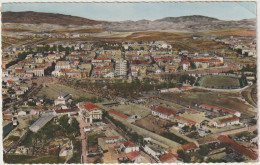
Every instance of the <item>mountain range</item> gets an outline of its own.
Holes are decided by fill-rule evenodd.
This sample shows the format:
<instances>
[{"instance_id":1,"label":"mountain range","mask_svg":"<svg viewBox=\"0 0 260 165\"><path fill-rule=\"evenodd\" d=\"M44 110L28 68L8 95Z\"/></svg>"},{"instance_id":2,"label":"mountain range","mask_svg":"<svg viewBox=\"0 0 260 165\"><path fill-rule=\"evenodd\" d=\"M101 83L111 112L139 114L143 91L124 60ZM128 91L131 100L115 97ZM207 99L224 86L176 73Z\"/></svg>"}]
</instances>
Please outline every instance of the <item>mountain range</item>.
<instances>
[{"instance_id":1,"label":"mountain range","mask_svg":"<svg viewBox=\"0 0 260 165\"><path fill-rule=\"evenodd\" d=\"M2 23L12 23L35 24L50 24L62 26L69 28L74 27L101 28L107 31L144 31L148 30L163 31L175 31L192 32L196 32L208 30L220 29L235 28L240 28L252 30L256 30L256 19L247 19L235 21L230 21L220 20L216 18L209 17L200 15L196 15L175 17L167 17L159 19L153 21L149 20L129 21L102 21L96 20L75 16L61 14L51 13L45 13L29 11L24 12L2 12Z\"/></svg>"}]
</instances>

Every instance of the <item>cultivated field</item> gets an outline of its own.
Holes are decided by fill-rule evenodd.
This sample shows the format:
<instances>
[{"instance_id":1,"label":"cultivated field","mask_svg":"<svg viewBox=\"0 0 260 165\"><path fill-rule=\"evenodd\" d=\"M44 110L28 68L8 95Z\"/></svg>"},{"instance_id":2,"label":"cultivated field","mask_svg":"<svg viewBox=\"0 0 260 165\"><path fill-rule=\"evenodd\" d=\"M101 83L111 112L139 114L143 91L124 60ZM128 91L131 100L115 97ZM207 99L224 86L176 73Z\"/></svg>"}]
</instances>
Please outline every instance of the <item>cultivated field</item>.
<instances>
[{"instance_id":1,"label":"cultivated field","mask_svg":"<svg viewBox=\"0 0 260 165\"><path fill-rule=\"evenodd\" d=\"M180 146L180 144L166 138L152 132L144 129L135 125L134 125L123 119L115 116L113 116L115 119L120 121L129 128L131 128L133 132L137 132L138 134L143 136L146 137L150 137L155 140L166 145L170 148L175 148Z\"/></svg>"},{"instance_id":2,"label":"cultivated field","mask_svg":"<svg viewBox=\"0 0 260 165\"><path fill-rule=\"evenodd\" d=\"M148 41L165 40L171 40L185 38L188 36L183 33L179 33L165 32L159 32L149 31L145 31L143 32L135 32L132 34L124 38L125 41Z\"/></svg>"},{"instance_id":3,"label":"cultivated field","mask_svg":"<svg viewBox=\"0 0 260 165\"><path fill-rule=\"evenodd\" d=\"M229 35L244 36L256 36L256 32L255 30L239 29L223 29L221 30L216 30L209 32L211 33L221 35Z\"/></svg>"},{"instance_id":4,"label":"cultivated field","mask_svg":"<svg viewBox=\"0 0 260 165\"><path fill-rule=\"evenodd\" d=\"M169 121L163 120L159 118L157 118L151 115L149 115L146 117L136 121L134 124L145 129L156 133L157 134L161 134L167 132L168 132L167 126L172 123Z\"/></svg>"},{"instance_id":5,"label":"cultivated field","mask_svg":"<svg viewBox=\"0 0 260 165\"><path fill-rule=\"evenodd\" d=\"M217 43L213 41L202 41L204 40L199 41L195 40L192 40L186 43L188 44L186 45L190 45L196 47L200 49L207 49L205 50L212 49L224 49L228 47L222 44L218 43Z\"/></svg>"},{"instance_id":6,"label":"cultivated field","mask_svg":"<svg viewBox=\"0 0 260 165\"><path fill-rule=\"evenodd\" d=\"M200 78L199 82L200 86L206 87L209 88L217 88L226 89L239 88L240 86L239 78L227 76L219 76L216 75L212 76L205 76Z\"/></svg>"},{"instance_id":7,"label":"cultivated field","mask_svg":"<svg viewBox=\"0 0 260 165\"><path fill-rule=\"evenodd\" d=\"M88 98L95 97L95 96L84 91L84 93L82 90L78 90L74 88L67 86L56 83L52 84L47 84L47 85L42 87L40 91L36 94L36 96L41 97L45 96L51 99L53 99L57 98L58 95L63 91L67 92L71 94L73 99L84 98Z\"/></svg>"}]
</instances>

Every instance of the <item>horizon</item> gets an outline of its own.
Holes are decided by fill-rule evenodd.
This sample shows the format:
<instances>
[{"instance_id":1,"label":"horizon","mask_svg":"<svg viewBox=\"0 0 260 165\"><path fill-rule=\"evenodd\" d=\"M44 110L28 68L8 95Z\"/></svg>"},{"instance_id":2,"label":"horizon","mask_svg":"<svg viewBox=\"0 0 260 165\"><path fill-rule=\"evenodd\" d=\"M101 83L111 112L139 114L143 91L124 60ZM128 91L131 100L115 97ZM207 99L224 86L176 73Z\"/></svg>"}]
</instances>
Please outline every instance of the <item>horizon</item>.
<instances>
[{"instance_id":1,"label":"horizon","mask_svg":"<svg viewBox=\"0 0 260 165\"><path fill-rule=\"evenodd\" d=\"M148 20L155 21L153 20L161 19L167 17L177 17L198 15L208 17L215 18L219 20L228 21L235 20L252 19L256 19L256 4L253 2L220 2L204 3L206 2L189 3L185 2L179 3L170 2L172 3L29 3L21 3L17 4L13 3L7 3L2 5L2 12L28 12L30 11L35 12L48 13L68 15L81 17L90 19L94 20L107 21L125 21L132 20L130 21ZM123 14L118 15L119 12ZM144 12L143 9L147 9Z\"/></svg>"}]
</instances>

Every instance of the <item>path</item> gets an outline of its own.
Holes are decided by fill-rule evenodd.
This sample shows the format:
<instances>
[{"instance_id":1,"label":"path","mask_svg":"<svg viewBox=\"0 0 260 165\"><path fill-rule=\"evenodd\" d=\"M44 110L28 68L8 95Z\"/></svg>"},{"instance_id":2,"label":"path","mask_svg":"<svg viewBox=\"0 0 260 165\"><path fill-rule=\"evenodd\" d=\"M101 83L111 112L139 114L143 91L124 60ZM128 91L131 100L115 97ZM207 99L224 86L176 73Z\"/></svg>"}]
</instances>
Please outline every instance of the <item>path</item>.
<instances>
[{"instance_id":1,"label":"path","mask_svg":"<svg viewBox=\"0 0 260 165\"><path fill-rule=\"evenodd\" d=\"M83 158L81 163L88 163L87 153L86 148L87 144L86 143L86 138L84 130L84 126L86 126L86 124L82 119L78 119L78 121L79 123L81 136L80 136L82 147L81 146L82 150L82 156Z\"/></svg>"},{"instance_id":2,"label":"path","mask_svg":"<svg viewBox=\"0 0 260 165\"><path fill-rule=\"evenodd\" d=\"M258 125L254 125L252 126L240 128L235 129L221 132L217 133L214 134L216 135L227 135L241 132L246 131L248 131L253 132L253 131L258 129Z\"/></svg>"}]
</instances>

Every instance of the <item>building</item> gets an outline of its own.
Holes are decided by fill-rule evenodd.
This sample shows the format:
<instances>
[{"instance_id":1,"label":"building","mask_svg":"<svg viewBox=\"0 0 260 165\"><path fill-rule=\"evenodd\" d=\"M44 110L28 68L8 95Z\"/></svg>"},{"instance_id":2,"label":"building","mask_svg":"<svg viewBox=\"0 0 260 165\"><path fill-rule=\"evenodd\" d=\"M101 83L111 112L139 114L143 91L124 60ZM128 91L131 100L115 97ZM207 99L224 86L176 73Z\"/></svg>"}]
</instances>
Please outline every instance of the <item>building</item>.
<instances>
[{"instance_id":1,"label":"building","mask_svg":"<svg viewBox=\"0 0 260 165\"><path fill-rule=\"evenodd\" d=\"M165 149L160 146L156 144L153 144L149 143L151 144L146 144L144 147L144 151L150 155L158 161L159 161L159 156L160 156L166 153Z\"/></svg>"},{"instance_id":2,"label":"building","mask_svg":"<svg viewBox=\"0 0 260 165\"><path fill-rule=\"evenodd\" d=\"M190 143L185 144L181 146L182 150L185 152L193 152L199 150L199 148L194 142L190 142Z\"/></svg>"},{"instance_id":3,"label":"building","mask_svg":"<svg viewBox=\"0 0 260 165\"><path fill-rule=\"evenodd\" d=\"M139 151L139 146L133 142L131 141L125 141L120 144L120 149L124 151L126 153L137 151Z\"/></svg>"},{"instance_id":4,"label":"building","mask_svg":"<svg viewBox=\"0 0 260 165\"><path fill-rule=\"evenodd\" d=\"M78 113L79 112L79 108L69 108L63 109L62 107L57 109L56 108L55 113L58 115L65 115L66 114L70 117L72 115L74 115L74 113Z\"/></svg>"},{"instance_id":5,"label":"building","mask_svg":"<svg viewBox=\"0 0 260 165\"><path fill-rule=\"evenodd\" d=\"M130 152L126 153L126 157L133 163L140 163L142 161L142 157L139 151L132 151L134 152Z\"/></svg>"},{"instance_id":6,"label":"building","mask_svg":"<svg viewBox=\"0 0 260 165\"><path fill-rule=\"evenodd\" d=\"M242 116L241 115L240 112L239 112L232 110L224 108L211 105L203 103L201 103L199 107L200 108L215 112L221 112L227 114L232 114L238 117Z\"/></svg>"},{"instance_id":7,"label":"building","mask_svg":"<svg viewBox=\"0 0 260 165\"><path fill-rule=\"evenodd\" d=\"M92 123L93 121L93 119L101 120L102 118L102 109L98 106L90 102L81 102L77 104L77 105L80 110L80 114L83 119L86 123Z\"/></svg>"},{"instance_id":8,"label":"building","mask_svg":"<svg viewBox=\"0 0 260 165\"><path fill-rule=\"evenodd\" d=\"M220 142L224 143L229 144L229 145L232 149L238 153L246 156L254 160L257 160L258 159L258 155L245 147L237 142L229 138L229 137L225 135L221 135L217 138Z\"/></svg>"},{"instance_id":9,"label":"building","mask_svg":"<svg viewBox=\"0 0 260 165\"><path fill-rule=\"evenodd\" d=\"M108 113L114 115L123 119L128 119L129 117L112 109L108 111Z\"/></svg>"},{"instance_id":10,"label":"building","mask_svg":"<svg viewBox=\"0 0 260 165\"><path fill-rule=\"evenodd\" d=\"M160 105L156 107L153 107L152 110L152 115L157 116L163 119L168 119L168 120L170 119L170 115L173 115L177 113L178 111L174 109L168 108Z\"/></svg>"},{"instance_id":11,"label":"building","mask_svg":"<svg viewBox=\"0 0 260 165\"><path fill-rule=\"evenodd\" d=\"M181 159L177 156L169 152L167 153L166 153L160 156L159 158L159 162L162 163L172 163L181 162L179 160Z\"/></svg>"},{"instance_id":12,"label":"building","mask_svg":"<svg viewBox=\"0 0 260 165\"><path fill-rule=\"evenodd\" d=\"M227 126L230 126L240 124L239 119L239 117L235 116L224 116L226 117L222 117L214 119L212 121L211 120L209 124L212 126L220 128Z\"/></svg>"},{"instance_id":13,"label":"building","mask_svg":"<svg viewBox=\"0 0 260 165\"><path fill-rule=\"evenodd\" d=\"M115 76L118 77L126 77L127 75L127 60L119 59L121 60L116 60L115 72Z\"/></svg>"},{"instance_id":14,"label":"building","mask_svg":"<svg viewBox=\"0 0 260 165\"><path fill-rule=\"evenodd\" d=\"M58 96L56 100L55 98L54 104L57 105L66 105L67 104L69 99L71 99L71 95L69 93L65 92L61 92Z\"/></svg>"},{"instance_id":15,"label":"building","mask_svg":"<svg viewBox=\"0 0 260 165\"><path fill-rule=\"evenodd\" d=\"M40 118L32 124L29 128L32 132L37 132L46 124L55 117L54 113L44 113L46 114L42 114Z\"/></svg>"},{"instance_id":16,"label":"building","mask_svg":"<svg viewBox=\"0 0 260 165\"><path fill-rule=\"evenodd\" d=\"M69 61L58 61L55 66L55 70L64 69L70 69L71 68L70 63Z\"/></svg>"}]
</instances>

